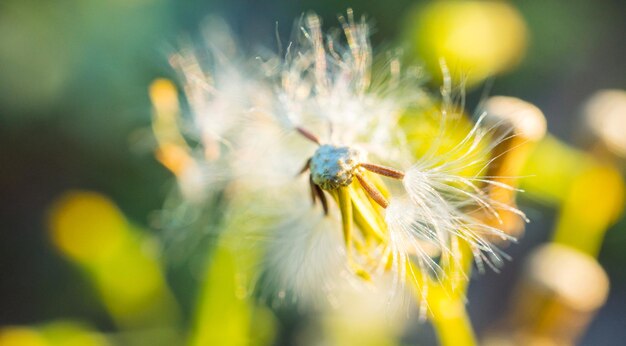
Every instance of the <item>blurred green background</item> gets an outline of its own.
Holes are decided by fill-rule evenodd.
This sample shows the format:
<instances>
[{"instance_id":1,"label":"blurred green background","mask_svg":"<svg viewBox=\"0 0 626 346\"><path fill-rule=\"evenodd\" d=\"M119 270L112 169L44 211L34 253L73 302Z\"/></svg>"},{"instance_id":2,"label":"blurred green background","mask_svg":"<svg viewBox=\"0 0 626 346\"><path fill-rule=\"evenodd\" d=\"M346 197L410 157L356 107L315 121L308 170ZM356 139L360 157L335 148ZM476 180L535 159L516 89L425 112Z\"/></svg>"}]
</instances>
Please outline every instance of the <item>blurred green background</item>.
<instances>
[{"instance_id":1,"label":"blurred green background","mask_svg":"<svg viewBox=\"0 0 626 346\"><path fill-rule=\"evenodd\" d=\"M59 319L84 320L103 332L115 330L115 324L81 270L69 264L51 244L46 214L53 201L66 191L78 189L97 191L111 198L133 225L161 236L153 220L174 184L171 175L155 161L150 133L151 109L147 87L157 77L174 77L166 59L182 37L198 35L204 19L210 15L222 16L241 40L243 48L253 52L257 46L275 47L276 23L281 40L287 41L295 19L304 11L315 11L325 19L326 27L336 26L336 15L351 6L357 14L366 14L374 27L372 39L375 47L389 47L404 39L412 11L423 1L249 1L85 0L3 0L0 7L0 325L31 325ZM529 40L525 56L514 69L489 81L489 95L512 95L530 101L545 111L549 131L573 146L583 146L582 102L599 89L626 89L625 1L548 1L532 0L513 2L526 22ZM531 247L548 239L554 223L555 211L536 202L524 206L532 221L522 241L506 250L515 259L498 274L490 271L471 284L469 311L479 333L501 317L521 262ZM611 280L610 298L582 340L587 345L610 344L626 338L626 270L626 221L622 220L609 230L599 257ZM193 267L166 256L160 259L165 265L168 282L180 304L184 316L188 316L197 287ZM469 110L474 108L485 89L479 86L470 93ZM289 335L280 335L278 340L288 344Z\"/></svg>"}]
</instances>

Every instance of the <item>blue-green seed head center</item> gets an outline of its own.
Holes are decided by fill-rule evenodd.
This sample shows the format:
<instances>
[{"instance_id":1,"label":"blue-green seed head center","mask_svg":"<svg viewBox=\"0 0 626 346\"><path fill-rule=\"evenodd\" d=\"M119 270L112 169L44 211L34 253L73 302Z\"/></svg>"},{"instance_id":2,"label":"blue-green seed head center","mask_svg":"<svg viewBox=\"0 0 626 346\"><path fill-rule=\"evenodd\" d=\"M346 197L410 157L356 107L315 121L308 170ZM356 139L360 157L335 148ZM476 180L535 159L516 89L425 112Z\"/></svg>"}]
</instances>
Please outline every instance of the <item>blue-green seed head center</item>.
<instances>
[{"instance_id":1,"label":"blue-green seed head center","mask_svg":"<svg viewBox=\"0 0 626 346\"><path fill-rule=\"evenodd\" d=\"M322 145L317 150L312 157L310 163L310 170L313 182L325 190L334 190L340 187L348 186L353 180L355 170L357 169L359 164L363 162L364 156L363 152L353 148L347 147L340 147L332 145Z\"/></svg>"}]
</instances>

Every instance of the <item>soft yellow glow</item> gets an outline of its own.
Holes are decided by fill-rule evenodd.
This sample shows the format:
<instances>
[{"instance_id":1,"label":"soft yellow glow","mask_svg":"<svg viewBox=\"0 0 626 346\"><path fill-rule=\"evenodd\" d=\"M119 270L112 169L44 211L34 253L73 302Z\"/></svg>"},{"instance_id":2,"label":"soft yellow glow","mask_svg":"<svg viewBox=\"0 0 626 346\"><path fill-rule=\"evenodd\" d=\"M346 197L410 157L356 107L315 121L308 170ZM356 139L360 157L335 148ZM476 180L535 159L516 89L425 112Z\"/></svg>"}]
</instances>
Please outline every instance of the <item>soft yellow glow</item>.
<instances>
[{"instance_id":1,"label":"soft yellow glow","mask_svg":"<svg viewBox=\"0 0 626 346\"><path fill-rule=\"evenodd\" d=\"M400 126L406 131L407 137L407 145L409 145L416 158L432 155L434 157L447 155L449 161L459 160L464 153L473 145L471 140L461 146L461 149L451 153L456 146L463 141L474 125L466 115L461 113L453 113L449 109L445 123L441 121L442 107L434 105L431 109L420 112L406 112L400 120ZM459 174L465 176L471 176L477 174L482 167L481 163L459 169ZM484 150L487 141L478 143L477 152ZM485 150L485 164L488 160L487 152ZM463 164L467 163L466 159Z\"/></svg>"},{"instance_id":2,"label":"soft yellow glow","mask_svg":"<svg viewBox=\"0 0 626 346\"><path fill-rule=\"evenodd\" d=\"M160 111L161 116L171 116L171 114L178 111L178 98L175 86L172 82L166 79L157 79L149 86L149 93L153 106Z\"/></svg>"},{"instance_id":3,"label":"soft yellow glow","mask_svg":"<svg viewBox=\"0 0 626 346\"><path fill-rule=\"evenodd\" d=\"M157 79L150 85L149 92L152 103L154 108L153 113L153 131L160 148L164 146L177 146L184 151L189 151L186 142L181 133L178 125L179 111L179 102L175 86L171 81L164 79Z\"/></svg>"},{"instance_id":4,"label":"soft yellow glow","mask_svg":"<svg viewBox=\"0 0 626 346\"><path fill-rule=\"evenodd\" d=\"M109 199L96 193L81 191L73 191L65 194L55 202L50 211L49 224L53 242L60 251L76 261L86 264L105 261L116 254L125 241L125 231L127 223L120 211Z\"/></svg>"},{"instance_id":5,"label":"soft yellow glow","mask_svg":"<svg viewBox=\"0 0 626 346\"><path fill-rule=\"evenodd\" d=\"M204 180L198 164L192 155L190 149L179 128L180 113L178 96L175 86L171 81L164 79L157 79L150 85L149 92L153 107L153 121L152 126L154 135L158 145L156 149L156 158L177 177L180 189L184 196L192 200L199 200L202 196ZM205 153L208 158L215 158L220 155L217 147L207 147Z\"/></svg>"},{"instance_id":6,"label":"soft yellow glow","mask_svg":"<svg viewBox=\"0 0 626 346\"><path fill-rule=\"evenodd\" d=\"M53 242L60 251L72 260L78 262L86 271L110 313L121 326L129 326L164 325L176 321L178 312L172 297L169 292L158 262L154 258L155 254L150 251L150 241L133 230L119 209L106 197L94 192L74 191L65 194L52 206L49 219L49 225Z\"/></svg>"},{"instance_id":7,"label":"soft yellow glow","mask_svg":"<svg viewBox=\"0 0 626 346\"><path fill-rule=\"evenodd\" d=\"M233 346L249 344L252 313L251 301L237 296L238 284L236 280L236 261L232 253L223 247L218 247L207 270L203 287L197 306L194 328L190 344L194 346L209 345L218 345Z\"/></svg>"},{"instance_id":8,"label":"soft yellow glow","mask_svg":"<svg viewBox=\"0 0 626 346\"><path fill-rule=\"evenodd\" d=\"M0 346L47 346L48 344L46 341L36 330L24 327L3 327L0 331Z\"/></svg>"},{"instance_id":9,"label":"soft yellow glow","mask_svg":"<svg viewBox=\"0 0 626 346\"><path fill-rule=\"evenodd\" d=\"M83 324L70 321L56 321L33 327L9 326L0 328L0 346L104 346L109 345L106 338Z\"/></svg>"},{"instance_id":10,"label":"soft yellow glow","mask_svg":"<svg viewBox=\"0 0 626 346\"><path fill-rule=\"evenodd\" d=\"M508 3L488 1L436 1L422 8L415 16L411 17L410 30L411 43L415 46L420 58L424 59L433 74L441 76L439 59L443 58L450 68L452 76L458 81L467 76L467 83L471 85L491 75L505 71L515 66L523 57L527 43L527 31L525 22L518 11Z\"/></svg>"},{"instance_id":11,"label":"soft yellow glow","mask_svg":"<svg viewBox=\"0 0 626 346\"><path fill-rule=\"evenodd\" d=\"M263 225L271 228L271 219L259 218L250 219L250 214L242 208L261 197L253 194L238 195L230 201L236 206L231 210L239 210L225 220L226 224L214 249L206 259L206 265L195 303L187 345L192 346L217 345L229 346L246 345L271 345L275 334L276 322L271 311L265 306L255 304L250 292L251 282L258 275L257 268L263 259L265 246L246 246L246 251L239 251L242 241L249 241L250 227L256 230Z\"/></svg>"},{"instance_id":12,"label":"soft yellow glow","mask_svg":"<svg viewBox=\"0 0 626 346\"><path fill-rule=\"evenodd\" d=\"M115 310L117 314L139 314L145 310L150 311L152 306L158 303L153 299L162 300L165 292L163 279L157 264L153 259L136 250L131 248L126 251L121 253L108 264L106 268L98 273L96 278L101 288L101 293L109 304L110 308Z\"/></svg>"},{"instance_id":13,"label":"soft yellow glow","mask_svg":"<svg viewBox=\"0 0 626 346\"><path fill-rule=\"evenodd\" d=\"M194 163L193 159L189 155L185 148L169 143L164 143L156 150L156 156L160 163L168 169L177 176L182 176L187 168Z\"/></svg>"},{"instance_id":14,"label":"soft yellow glow","mask_svg":"<svg viewBox=\"0 0 626 346\"><path fill-rule=\"evenodd\" d=\"M321 326L324 332L320 344L331 345L392 346L400 345L398 338L407 325L408 320L406 316L407 311L405 306L397 302L391 302L389 298L389 290L393 290L392 283L388 281L375 281L365 290L355 290L353 286L349 284L337 285L334 295L340 304L335 304L332 308L325 310L321 317ZM316 332L319 326L311 325L308 333Z\"/></svg>"}]
</instances>

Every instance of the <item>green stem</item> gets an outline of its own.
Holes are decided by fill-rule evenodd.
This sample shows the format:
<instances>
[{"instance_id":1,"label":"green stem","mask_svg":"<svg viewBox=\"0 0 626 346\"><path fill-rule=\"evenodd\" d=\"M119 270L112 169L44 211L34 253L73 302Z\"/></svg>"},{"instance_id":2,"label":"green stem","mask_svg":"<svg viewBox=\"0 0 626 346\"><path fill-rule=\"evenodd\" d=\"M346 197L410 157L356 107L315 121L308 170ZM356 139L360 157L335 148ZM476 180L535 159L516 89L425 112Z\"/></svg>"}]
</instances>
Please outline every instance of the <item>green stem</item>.
<instances>
[{"instance_id":1,"label":"green stem","mask_svg":"<svg viewBox=\"0 0 626 346\"><path fill-rule=\"evenodd\" d=\"M428 317L434 328L441 346L472 346L478 344L468 315L465 306L465 298L469 275L471 270L472 252L468 244L460 239L456 238L452 242L456 259L450 258L443 267L446 274L446 279L438 281L428 277L422 277L420 271L413 263L409 264L411 271L419 275L414 282L423 282L427 287L427 294L423 297L420 290L417 286L415 291L418 295L418 300L425 299L428 306Z\"/></svg>"},{"instance_id":2,"label":"green stem","mask_svg":"<svg viewBox=\"0 0 626 346\"><path fill-rule=\"evenodd\" d=\"M453 238L451 242L454 255L449 260L444 267L446 279L441 282L429 282L430 287L427 299L431 321L438 337L441 345L446 346L451 345L458 346L473 345L477 344L473 329L465 305L465 298L472 265L472 252L468 243L458 238Z\"/></svg>"},{"instance_id":3,"label":"green stem","mask_svg":"<svg viewBox=\"0 0 626 346\"><path fill-rule=\"evenodd\" d=\"M429 305L429 316L438 338L442 346L471 346L477 344L473 329L468 316L463 299L460 297L451 297L447 296L441 292L430 292L427 298Z\"/></svg>"},{"instance_id":4,"label":"green stem","mask_svg":"<svg viewBox=\"0 0 626 346\"><path fill-rule=\"evenodd\" d=\"M201 286L190 337L188 346L220 345L229 346L237 346L249 344L252 310L252 306L249 301L238 295L238 285L236 279L235 255L224 247L218 245L211 258L205 273L204 281Z\"/></svg>"}]
</instances>

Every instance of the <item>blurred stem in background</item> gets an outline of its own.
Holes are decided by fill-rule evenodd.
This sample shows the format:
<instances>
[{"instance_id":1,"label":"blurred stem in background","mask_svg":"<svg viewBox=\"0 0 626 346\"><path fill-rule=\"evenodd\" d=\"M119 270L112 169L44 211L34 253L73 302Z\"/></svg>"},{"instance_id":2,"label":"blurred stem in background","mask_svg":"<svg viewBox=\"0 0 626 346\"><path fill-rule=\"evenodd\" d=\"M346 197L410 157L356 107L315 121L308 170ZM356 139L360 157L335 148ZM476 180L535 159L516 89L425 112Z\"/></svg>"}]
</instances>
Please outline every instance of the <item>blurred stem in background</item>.
<instances>
[{"instance_id":1,"label":"blurred stem in background","mask_svg":"<svg viewBox=\"0 0 626 346\"><path fill-rule=\"evenodd\" d=\"M596 140L589 144L589 153L574 149L550 135L536 145L525 143L522 136L509 140L509 148L518 148L516 155L508 155L511 161L502 160L509 170L491 164L489 176L527 175L521 182L528 196L560 209L551 245L539 249L531 255L525 276L520 282L508 325L504 327L512 335L506 336L506 330L497 337L487 336L487 342L510 342L525 344L542 341L563 344L574 344L586 328L598 308L602 306L608 293L608 282L605 273L596 260L606 231L620 216L624 202L624 184L621 172L617 168L617 157L626 153L626 120L626 93L617 89L597 93L585 106L586 126ZM516 9L504 2L452 1L440 1L417 7L408 24L408 40L416 55L424 59L431 73L439 76L438 60L444 57L455 80L470 87L490 76L506 71L518 63L524 54L527 39L526 26ZM511 113L509 108L497 106L501 120L513 121L524 135L527 129L540 135L527 134L535 142L545 133L545 119L541 131L532 131L534 118L530 107L520 114ZM504 191L492 191L490 196L505 203L511 202ZM510 231L515 234L520 225L510 224ZM505 178L502 183L512 184Z\"/></svg>"},{"instance_id":2,"label":"blurred stem in background","mask_svg":"<svg viewBox=\"0 0 626 346\"><path fill-rule=\"evenodd\" d=\"M454 255L459 259L450 261L448 266L444 267L446 278L443 282L428 280L428 285L426 299L428 311L428 317L432 324L441 345L446 346L458 345L462 346L477 345L477 340L466 309L466 293L472 267L473 255L467 243L461 239L457 239L456 244L453 248Z\"/></svg>"},{"instance_id":3,"label":"blurred stem in background","mask_svg":"<svg viewBox=\"0 0 626 346\"><path fill-rule=\"evenodd\" d=\"M556 228L553 237L553 242L569 246L593 257L598 256L606 230L618 219L623 208L624 186L622 177L617 169L613 165L599 163L586 168L573 182L561 208Z\"/></svg>"},{"instance_id":4,"label":"blurred stem in background","mask_svg":"<svg viewBox=\"0 0 626 346\"><path fill-rule=\"evenodd\" d=\"M252 245L244 252L235 250L241 242L246 242L247 225L251 224L245 213L235 212L230 215L224 226L212 252L206 256L205 264L206 268L200 283L200 287L194 308L190 333L188 337L188 345L193 346L215 345L234 346L256 345L260 346L272 344L276 333L276 320L271 310L266 306L257 304L252 294L251 289L259 274L253 270L258 267L258 263L264 249ZM264 221L257 220L252 223L259 223ZM237 204L236 200L230 202Z\"/></svg>"},{"instance_id":5,"label":"blurred stem in background","mask_svg":"<svg viewBox=\"0 0 626 346\"><path fill-rule=\"evenodd\" d=\"M520 62L526 49L527 31L525 21L514 7L504 2L454 1L440 1L417 7L407 22L406 39L413 54L423 60L432 75L442 78L440 60L445 61L455 83L464 87L471 87L491 76L509 70ZM484 108L488 115L487 121L495 127L495 136L501 135L505 140L493 150L486 175L497 182L508 185L514 189L493 187L488 192L490 198L503 205L515 207L515 189L518 185L521 171L537 143L546 134L546 123L544 115L533 105L514 98L494 97L485 102ZM441 289L437 287L429 288L428 300L431 311L430 317L442 345L469 345L477 343L465 309L465 293L472 255L469 250L461 255L460 273L467 276L454 294L444 293L452 288ZM499 220L490 220L486 214L481 216L513 236L520 236L524 226L516 215L504 210ZM415 142L419 143L421 136L416 136ZM490 239L496 243L500 239Z\"/></svg>"},{"instance_id":6,"label":"blurred stem in background","mask_svg":"<svg viewBox=\"0 0 626 346\"><path fill-rule=\"evenodd\" d=\"M246 297L246 292L237 292L241 283L237 282L237 269L233 253L219 245L211 255L207 257L207 269L201 283L200 294L196 303L192 329L189 342L189 346L216 345L251 345L250 339L252 312L253 308L251 302Z\"/></svg>"},{"instance_id":7,"label":"blurred stem in background","mask_svg":"<svg viewBox=\"0 0 626 346\"><path fill-rule=\"evenodd\" d=\"M430 290L428 299L430 311L430 318L440 344L445 346L452 345L464 346L477 345L476 337L466 310L464 297L460 299L447 297L444 292L437 292L437 290Z\"/></svg>"},{"instance_id":8,"label":"blurred stem in background","mask_svg":"<svg viewBox=\"0 0 626 346\"><path fill-rule=\"evenodd\" d=\"M486 122L495 126L494 136L505 138L492 151L487 170L487 179L493 179L509 187L495 185L487 192L494 202L509 206L515 206L515 193L521 170L537 142L542 139L546 131L546 122L543 113L534 105L512 97L495 96L485 101L484 110L487 114ZM443 290L435 285L429 288L427 299L430 310L430 317L442 345L471 345L477 343L465 307L465 297L472 264L472 251L463 240L458 240L455 250L461 259L457 264L448 266L446 276L453 279L443 282ZM510 235L519 236L523 228L518 216L509 214L508 210L503 210L498 221L500 227ZM479 216L487 222L495 222L487 214Z\"/></svg>"},{"instance_id":9,"label":"blurred stem in background","mask_svg":"<svg viewBox=\"0 0 626 346\"><path fill-rule=\"evenodd\" d=\"M573 248L552 242L535 249L527 259L523 273L514 292L511 308L502 325L495 332L488 334L484 341L488 345L500 345L504 342L519 345L546 343L558 345L576 345L596 312L605 303L609 286L608 278L599 263L592 257Z\"/></svg>"},{"instance_id":10,"label":"blurred stem in background","mask_svg":"<svg viewBox=\"0 0 626 346\"><path fill-rule=\"evenodd\" d=\"M6 119L26 124L33 119L30 113L48 117L57 115L63 129L72 133L81 145L113 152L125 147L129 119L139 119L145 112L144 83L154 75L153 69L136 63L160 59L153 46L163 41L173 12L167 1L147 1L103 3L90 1L78 5L73 1L42 6L36 1L10 1L2 8L0 62L8 66L0 97L2 104L12 111ZM593 113L604 120L588 124L609 134L597 134L600 141L591 145L588 153L574 149L552 136L546 137L535 150L522 142L509 141L509 147L525 146L509 156L512 173L528 150L531 158L524 169L522 186L530 198L561 209L553 239L558 244L539 250L531 259L526 276L520 286L516 308L520 330L547 338L557 329L569 340L578 339L596 310L603 304L608 283L596 260L606 229L618 218L623 202L623 183L615 164L614 150L623 150L624 121L610 121L603 115L616 115L604 109ZM93 284L115 322L124 330L118 341L144 344L154 340L166 343L180 338L151 333L165 324L180 324L177 308L167 288L153 250L154 245L141 230L135 229L106 197L88 192L74 192L61 199L52 211L52 236L55 246L71 261L81 267ZM434 75L439 73L439 58L445 57L458 81L465 81L470 88L485 78L510 69L522 58L527 40L526 27L516 10L506 2L440 1L427 4L411 20L410 47L423 56ZM191 339L198 342L212 340L202 329L251 331L255 324L271 318L255 311L251 303L240 299L236 286L226 285L235 273L232 253L219 247L207 257L206 277L203 281ZM563 15L562 7L537 2L535 11L544 12L544 43L558 48L536 54L539 67L528 74L533 91L540 95L546 90L533 82L537 75L559 78L551 69L563 65L562 54L567 46L568 58L579 61L583 51L596 52L580 34L597 30L598 25L569 14L570 23L553 17ZM6 327L0 330L0 345L67 345L75 342L82 345L115 343L116 335L103 336L82 325L71 322L51 322L30 327ZM176 119L179 115L166 86L154 92L165 91L155 125L159 148L158 159L177 176L193 176L198 173L188 148L178 133ZM456 312L433 322L443 343L461 344L475 340L461 299L442 290L431 289L432 314L445 316L446 312ZM113 180L106 169L98 172L107 187L124 190L126 195L136 195L125 172ZM507 191L493 191L493 197L503 201L513 200ZM198 187L192 183L180 189L192 198ZM220 309L231 306L234 311L229 318L220 319ZM230 329L223 326L231 321L240 321L242 325ZM38 146L39 142L20 141L20 146ZM584 316L576 321L568 320L567 316ZM462 257L471 264L471 253ZM515 77L518 89L523 78ZM511 224L511 231L515 233L518 226ZM575 300L581 295L586 303ZM582 288L579 296L573 288Z\"/></svg>"},{"instance_id":11,"label":"blurred stem in background","mask_svg":"<svg viewBox=\"0 0 626 346\"><path fill-rule=\"evenodd\" d=\"M545 203L555 205L560 211L551 243L533 251L528 259L524 274L518 282L511 309L503 325L486 337L486 343L495 345L505 341L520 344L547 342L562 345L575 345L597 311L606 302L609 286L608 277L596 259L606 231L622 214L624 199L624 181L615 164L617 152L593 156L589 153L571 148L553 137L548 137L538 146L525 170L537 177L523 180L529 193ZM610 141L615 138L597 131L592 137L596 139L589 147L597 149L602 142ZM601 114L586 115L588 121L594 117L606 118L607 114L616 109L608 109L604 106L590 109L602 109ZM617 129L626 127L626 122L622 121L601 129L612 134Z\"/></svg>"},{"instance_id":12,"label":"blurred stem in background","mask_svg":"<svg viewBox=\"0 0 626 346\"><path fill-rule=\"evenodd\" d=\"M522 171L530 156L547 132L547 123L543 112L533 104L514 97L494 96L486 100L481 108L487 113L486 122L494 128L493 136L503 138L502 142L493 149L491 155L493 162L489 165L486 176L499 183L490 187L488 194L493 200L502 205L509 206L517 206L516 197L521 181ZM499 226L506 233L518 239L523 236L524 226L524 220L512 210L503 210L499 213L500 220L493 220L492 223ZM501 243L504 241L493 236L492 242Z\"/></svg>"},{"instance_id":13,"label":"blurred stem in background","mask_svg":"<svg viewBox=\"0 0 626 346\"><path fill-rule=\"evenodd\" d=\"M95 192L75 191L67 193L58 199L50 209L49 226L53 243L62 254L81 268L96 289L109 313L121 330L152 330L155 344L167 344L176 343L179 337L176 330L180 320L178 307L166 283L160 264L156 259L157 244L142 232L138 230L127 221L119 209L107 198Z\"/></svg>"}]
</instances>

